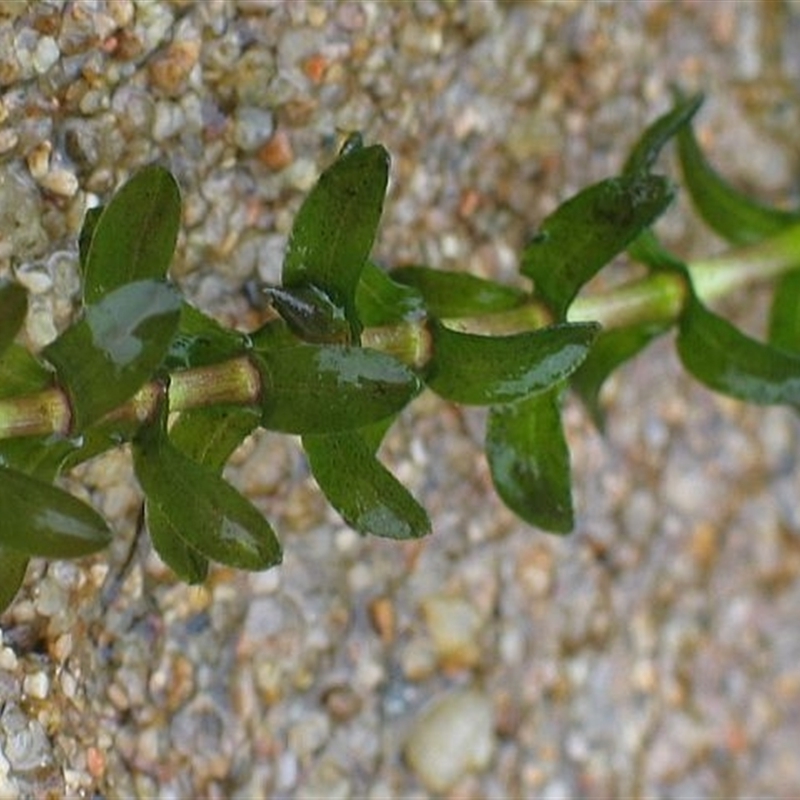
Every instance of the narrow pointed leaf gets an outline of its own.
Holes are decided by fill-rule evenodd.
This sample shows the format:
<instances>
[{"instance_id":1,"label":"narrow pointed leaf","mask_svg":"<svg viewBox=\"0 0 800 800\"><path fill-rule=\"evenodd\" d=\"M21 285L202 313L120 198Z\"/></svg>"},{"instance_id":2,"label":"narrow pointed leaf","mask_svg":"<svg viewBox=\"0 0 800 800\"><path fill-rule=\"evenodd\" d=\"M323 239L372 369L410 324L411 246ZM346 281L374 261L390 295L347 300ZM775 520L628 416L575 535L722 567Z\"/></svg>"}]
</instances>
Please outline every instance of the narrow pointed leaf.
<instances>
[{"instance_id":1,"label":"narrow pointed leaf","mask_svg":"<svg viewBox=\"0 0 800 800\"><path fill-rule=\"evenodd\" d=\"M535 282L535 289L558 319L564 319L569 306L581 287L660 215L672 200L674 192L669 182L664 177L639 173L605 180L589 187L564 203L544 221L540 231L523 252L521 272Z\"/></svg>"},{"instance_id":2,"label":"narrow pointed leaf","mask_svg":"<svg viewBox=\"0 0 800 800\"><path fill-rule=\"evenodd\" d=\"M23 553L0 546L0 615L10 606L23 583L30 558Z\"/></svg>"},{"instance_id":3,"label":"narrow pointed leaf","mask_svg":"<svg viewBox=\"0 0 800 800\"><path fill-rule=\"evenodd\" d=\"M690 122L702 104L703 96L698 94L685 98L679 99L674 108L660 117L646 129L632 150L623 169L623 174L634 174L638 172L649 172L666 144L685 126Z\"/></svg>"},{"instance_id":4,"label":"narrow pointed leaf","mask_svg":"<svg viewBox=\"0 0 800 800\"><path fill-rule=\"evenodd\" d=\"M249 348L250 342L247 335L223 326L215 320L188 303L182 302L180 312L180 317L177 330L170 342L168 351L164 359L164 366L171 370L205 366L233 358L243 353Z\"/></svg>"},{"instance_id":5,"label":"narrow pointed leaf","mask_svg":"<svg viewBox=\"0 0 800 800\"><path fill-rule=\"evenodd\" d=\"M178 578L192 585L202 583L207 578L210 566L209 560L188 543L180 534L180 530L174 526L171 517L158 505L146 500L146 523L152 545L161 559L175 574Z\"/></svg>"},{"instance_id":6,"label":"narrow pointed leaf","mask_svg":"<svg viewBox=\"0 0 800 800\"><path fill-rule=\"evenodd\" d=\"M769 341L773 346L796 352L800 351L800 271L793 271L781 277L774 289L774 294L769 323Z\"/></svg>"},{"instance_id":7,"label":"narrow pointed leaf","mask_svg":"<svg viewBox=\"0 0 800 800\"><path fill-rule=\"evenodd\" d=\"M79 235L78 243L79 251L79 261L82 274L86 275L87 262L89 251L97 224L105 206L98 206L87 209Z\"/></svg>"},{"instance_id":8,"label":"narrow pointed leaf","mask_svg":"<svg viewBox=\"0 0 800 800\"><path fill-rule=\"evenodd\" d=\"M294 288L265 287L264 291L272 305L294 334L302 340L311 343L329 343L348 344L351 340L350 326L341 309L327 297L323 291L312 286L301 286Z\"/></svg>"},{"instance_id":9,"label":"narrow pointed leaf","mask_svg":"<svg viewBox=\"0 0 800 800\"><path fill-rule=\"evenodd\" d=\"M63 490L13 469L0 466L0 547L10 548L26 555L53 558L72 558L90 554L106 546L110 540L111 534L104 520L92 508Z\"/></svg>"},{"instance_id":10,"label":"narrow pointed leaf","mask_svg":"<svg viewBox=\"0 0 800 800\"><path fill-rule=\"evenodd\" d=\"M668 326L657 323L644 323L601 332L586 359L571 377L570 384L577 391L590 413L598 429L604 430L605 416L600 404L600 393L605 382L614 370L637 355L655 338L664 332Z\"/></svg>"},{"instance_id":11,"label":"narrow pointed leaf","mask_svg":"<svg viewBox=\"0 0 800 800\"><path fill-rule=\"evenodd\" d=\"M421 537L430 532L430 522L425 511L406 489L376 458L372 449L357 430L327 435L308 435L303 437L303 443L314 476L330 503L350 526L361 533L397 539L409 539Z\"/></svg>"},{"instance_id":12,"label":"narrow pointed leaf","mask_svg":"<svg viewBox=\"0 0 800 800\"><path fill-rule=\"evenodd\" d=\"M184 411L169 431L169 440L189 458L208 467L218 475L231 453L247 434L258 424L259 414L255 409L234 407L211 407ZM163 561L183 580L191 584L201 583L208 576L209 560L187 542L159 506L146 502L147 524L153 546Z\"/></svg>"},{"instance_id":13,"label":"narrow pointed leaf","mask_svg":"<svg viewBox=\"0 0 800 800\"><path fill-rule=\"evenodd\" d=\"M157 425L146 428L134 443L134 465L137 477L145 494L148 507L164 518L160 532L171 537L178 536L191 548L206 558L237 568L252 570L266 569L281 562L281 548L271 527L258 510L210 468L194 461L175 447Z\"/></svg>"},{"instance_id":14,"label":"narrow pointed leaf","mask_svg":"<svg viewBox=\"0 0 800 800\"><path fill-rule=\"evenodd\" d=\"M190 458L218 472L221 471L231 454L250 432L259 424L260 414L255 408L215 406L184 411L169 431L169 438L174 445Z\"/></svg>"},{"instance_id":15,"label":"narrow pointed leaf","mask_svg":"<svg viewBox=\"0 0 800 800\"><path fill-rule=\"evenodd\" d=\"M421 390L421 383L415 373L399 361L383 353L365 348L329 345L299 345L262 353L261 364L265 380L262 425L267 428L292 433L327 433L356 428L384 419L401 410Z\"/></svg>"},{"instance_id":16,"label":"narrow pointed leaf","mask_svg":"<svg viewBox=\"0 0 800 800\"><path fill-rule=\"evenodd\" d=\"M529 294L520 289L490 281L468 273L447 272L423 266L408 266L395 269L390 274L392 279L415 289L421 294L428 312L439 319L472 316L504 311L521 306L526 300Z\"/></svg>"},{"instance_id":17,"label":"narrow pointed leaf","mask_svg":"<svg viewBox=\"0 0 800 800\"><path fill-rule=\"evenodd\" d=\"M569 451L562 427L560 409L560 386L514 403L490 407L486 436L486 453L494 485L499 495L508 507L528 523L554 533L567 533L573 528L574 518L571 494L571 481Z\"/></svg>"},{"instance_id":18,"label":"narrow pointed leaf","mask_svg":"<svg viewBox=\"0 0 800 800\"><path fill-rule=\"evenodd\" d=\"M0 440L0 464L13 468L42 481L51 482L61 473L64 463L68 457L78 446L73 440L48 436L37 436L35 437L23 437Z\"/></svg>"},{"instance_id":19,"label":"narrow pointed leaf","mask_svg":"<svg viewBox=\"0 0 800 800\"><path fill-rule=\"evenodd\" d=\"M389 155L381 145L350 149L339 157L321 176L299 210L292 229L283 268L282 281L285 287L313 286L323 290L343 311L357 335L360 326L356 316L355 295L361 272L372 248L381 215L388 179Z\"/></svg>"},{"instance_id":20,"label":"narrow pointed leaf","mask_svg":"<svg viewBox=\"0 0 800 800\"><path fill-rule=\"evenodd\" d=\"M728 241L735 244L755 243L794 223L800 222L800 212L791 212L767 206L742 193L725 181L706 159L700 148L691 126L685 126L678 135L678 149L683 176L693 202L704 221L716 232Z\"/></svg>"},{"instance_id":21,"label":"narrow pointed leaf","mask_svg":"<svg viewBox=\"0 0 800 800\"><path fill-rule=\"evenodd\" d=\"M181 218L181 204L179 188L169 171L157 165L151 165L137 172L115 195L96 220L88 219L90 242L86 254L84 272L84 301L87 305L95 303L110 292L126 284L147 279L164 279L173 257Z\"/></svg>"},{"instance_id":22,"label":"narrow pointed leaf","mask_svg":"<svg viewBox=\"0 0 800 800\"><path fill-rule=\"evenodd\" d=\"M27 311L27 292L20 284L3 281L0 284L0 353L6 350L12 343L24 322Z\"/></svg>"},{"instance_id":23,"label":"narrow pointed leaf","mask_svg":"<svg viewBox=\"0 0 800 800\"><path fill-rule=\"evenodd\" d=\"M43 356L55 366L60 381L69 393L74 416L73 425L79 431L130 398L152 375L163 359L178 323L181 303L179 294L171 286L155 281L141 281L120 287L86 310L84 317L67 330L43 351Z\"/></svg>"},{"instance_id":24,"label":"narrow pointed leaf","mask_svg":"<svg viewBox=\"0 0 800 800\"><path fill-rule=\"evenodd\" d=\"M781 404L800 405L800 356L750 338L725 320L709 311L694 297L690 297L680 321L677 343L678 352L685 367L694 377L714 390L738 399L757 404Z\"/></svg>"},{"instance_id":25,"label":"narrow pointed leaf","mask_svg":"<svg viewBox=\"0 0 800 800\"><path fill-rule=\"evenodd\" d=\"M0 398L12 397L24 394L32 394L47 388L52 385L53 375L36 357L20 344L13 343L0 353Z\"/></svg>"},{"instance_id":26,"label":"narrow pointed leaf","mask_svg":"<svg viewBox=\"0 0 800 800\"><path fill-rule=\"evenodd\" d=\"M506 336L484 336L454 331L434 321L431 326L434 353L426 378L427 385L441 396L459 403L482 405L509 402L546 389L572 374L586 357L599 329L595 323L563 324L534 331Z\"/></svg>"},{"instance_id":27,"label":"narrow pointed leaf","mask_svg":"<svg viewBox=\"0 0 800 800\"><path fill-rule=\"evenodd\" d=\"M356 306L360 321L365 327L396 324L409 319L421 318L425 312L425 306L422 296L416 289L395 280L394 274L390 275L374 263L367 261L356 290Z\"/></svg>"}]
</instances>

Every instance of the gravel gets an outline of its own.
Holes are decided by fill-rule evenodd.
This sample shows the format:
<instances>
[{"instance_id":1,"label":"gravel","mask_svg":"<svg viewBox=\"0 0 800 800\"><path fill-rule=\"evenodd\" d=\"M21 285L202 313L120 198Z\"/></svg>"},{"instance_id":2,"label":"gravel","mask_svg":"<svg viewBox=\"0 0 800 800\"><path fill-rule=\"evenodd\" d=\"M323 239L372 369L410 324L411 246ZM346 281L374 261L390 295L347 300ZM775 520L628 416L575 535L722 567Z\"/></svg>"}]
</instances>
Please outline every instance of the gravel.
<instances>
[{"instance_id":1,"label":"gravel","mask_svg":"<svg viewBox=\"0 0 800 800\"><path fill-rule=\"evenodd\" d=\"M126 569L141 499L124 448L75 469L69 486L109 515L118 534L108 553L76 563L32 563L24 589L0 625L0 799L153 797L266 798L741 796L794 797L800 790L800 632L800 522L797 509L800 429L786 409L752 409L711 395L682 375L668 340L661 340L607 387L608 431L601 439L574 402L566 410L579 523L573 536L556 539L522 525L495 499L480 451L483 417L425 395L406 413L385 444L386 459L429 509L435 533L422 543L402 544L357 537L322 502L294 440L260 432L237 451L225 473L276 523L286 550L282 567L259 576L217 568L203 587L179 586L143 540ZM138 167L158 160L174 171L182 187L185 214L173 275L190 298L226 324L252 328L259 320L241 290L248 278L276 281L293 214L347 130L386 144L393 158L390 194L374 255L387 264L418 262L516 281L516 254L544 215L577 188L616 171L641 127L669 105L671 82L708 92L699 135L728 176L772 202L789 202L798 165L797 3L552 2L195 2L0 2L0 275L14 274L33 294L25 334L30 346L41 347L70 321L79 288L74 240L84 214ZM679 200L663 234L683 252L704 253L719 247ZM763 302L726 309L749 325Z\"/></svg>"}]
</instances>

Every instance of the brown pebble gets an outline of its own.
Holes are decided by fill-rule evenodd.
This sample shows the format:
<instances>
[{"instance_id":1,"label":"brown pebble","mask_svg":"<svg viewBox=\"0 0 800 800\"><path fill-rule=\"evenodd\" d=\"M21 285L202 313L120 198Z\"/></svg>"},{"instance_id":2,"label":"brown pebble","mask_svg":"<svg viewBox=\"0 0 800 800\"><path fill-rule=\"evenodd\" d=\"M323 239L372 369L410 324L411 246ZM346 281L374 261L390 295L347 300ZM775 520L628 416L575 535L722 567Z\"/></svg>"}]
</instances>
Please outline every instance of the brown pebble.
<instances>
[{"instance_id":1,"label":"brown pebble","mask_svg":"<svg viewBox=\"0 0 800 800\"><path fill-rule=\"evenodd\" d=\"M103 752L99 749L93 746L88 748L86 755L87 768L89 773L93 778L98 779L102 777L105 771L106 765L106 760Z\"/></svg>"},{"instance_id":2,"label":"brown pebble","mask_svg":"<svg viewBox=\"0 0 800 800\"><path fill-rule=\"evenodd\" d=\"M162 55L153 62L150 67L150 79L154 86L170 96L176 96L184 91L190 73L198 60L200 49L198 43L193 41L176 41L169 46Z\"/></svg>"},{"instance_id":3,"label":"brown pebble","mask_svg":"<svg viewBox=\"0 0 800 800\"><path fill-rule=\"evenodd\" d=\"M320 54L314 54L304 61L303 67L303 71L308 78L315 84L321 83L325 76L328 66L328 59L324 56Z\"/></svg>"},{"instance_id":4,"label":"brown pebble","mask_svg":"<svg viewBox=\"0 0 800 800\"><path fill-rule=\"evenodd\" d=\"M390 598L384 596L375 598L371 601L368 608L369 612L370 620L374 629L381 639L384 644L389 644L395 639L396 623L396 619L394 606Z\"/></svg>"},{"instance_id":5,"label":"brown pebble","mask_svg":"<svg viewBox=\"0 0 800 800\"><path fill-rule=\"evenodd\" d=\"M290 139L285 130L279 129L273 135L260 149L257 155L258 159L270 169L274 171L279 171L285 168L292 163L294 159L294 155Z\"/></svg>"},{"instance_id":6,"label":"brown pebble","mask_svg":"<svg viewBox=\"0 0 800 800\"><path fill-rule=\"evenodd\" d=\"M336 685L326 689L322 696L322 700L328 712L333 720L337 722L344 722L354 717L362 709L362 703L361 699L354 691L351 687L344 685Z\"/></svg>"}]
</instances>

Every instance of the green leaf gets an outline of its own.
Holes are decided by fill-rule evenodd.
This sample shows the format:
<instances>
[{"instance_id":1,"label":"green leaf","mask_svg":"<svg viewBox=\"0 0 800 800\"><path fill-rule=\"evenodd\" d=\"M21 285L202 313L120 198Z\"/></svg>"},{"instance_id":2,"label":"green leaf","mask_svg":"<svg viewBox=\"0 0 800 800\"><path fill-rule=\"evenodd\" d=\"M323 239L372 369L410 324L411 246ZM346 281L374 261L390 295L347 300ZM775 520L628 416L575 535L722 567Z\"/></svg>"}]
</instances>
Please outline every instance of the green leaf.
<instances>
[{"instance_id":1,"label":"green leaf","mask_svg":"<svg viewBox=\"0 0 800 800\"><path fill-rule=\"evenodd\" d=\"M260 414L252 408L216 406L189 410L182 413L169 432L169 439L183 454L219 474L230 455L247 434L258 424ZM161 558L179 578L191 584L202 583L208 575L209 561L185 540L166 514L156 505L146 501L146 514L148 530L154 547Z\"/></svg>"},{"instance_id":2,"label":"green leaf","mask_svg":"<svg viewBox=\"0 0 800 800\"><path fill-rule=\"evenodd\" d=\"M95 303L110 292L126 284L148 279L164 279L173 257L181 218L181 203L178 185L168 170L156 165L151 165L137 172L114 196L95 221L89 218L86 223L90 229L82 238L91 237L85 259L84 278L84 302L88 305Z\"/></svg>"},{"instance_id":3,"label":"green leaf","mask_svg":"<svg viewBox=\"0 0 800 800\"><path fill-rule=\"evenodd\" d=\"M273 307L285 322L294 335L307 342L320 344L325 343L349 344L351 340L351 333L349 324L342 310L331 301L324 292L312 286L296 287L297 288L264 287L264 292L268 296Z\"/></svg>"},{"instance_id":4,"label":"green leaf","mask_svg":"<svg viewBox=\"0 0 800 800\"><path fill-rule=\"evenodd\" d=\"M6 398L26 394L32 394L43 390L51 386L53 381L52 372L48 369L22 345L13 343L0 353L0 398Z\"/></svg>"},{"instance_id":5,"label":"green leaf","mask_svg":"<svg viewBox=\"0 0 800 800\"><path fill-rule=\"evenodd\" d=\"M426 378L427 385L442 397L463 404L484 405L509 402L546 389L572 374L586 357L600 327L594 323L562 324L534 331L504 336L484 336L451 330L433 320L430 326L433 344L433 355Z\"/></svg>"},{"instance_id":6,"label":"green leaf","mask_svg":"<svg viewBox=\"0 0 800 800\"><path fill-rule=\"evenodd\" d=\"M29 557L22 553L6 548L0 547L0 615L10 606L23 583L29 561Z\"/></svg>"},{"instance_id":7,"label":"green leaf","mask_svg":"<svg viewBox=\"0 0 800 800\"><path fill-rule=\"evenodd\" d=\"M171 442L190 458L201 463L218 472L221 471L231 454L249 433L259 424L260 414L258 410L246 407L221 406L188 410L181 413L177 421L170 427L169 436Z\"/></svg>"},{"instance_id":8,"label":"green leaf","mask_svg":"<svg viewBox=\"0 0 800 800\"><path fill-rule=\"evenodd\" d=\"M32 437L23 437L0 440L0 464L10 467L43 481L52 482L60 473L67 457L79 447L73 440L50 436L36 436Z\"/></svg>"},{"instance_id":9,"label":"green leaf","mask_svg":"<svg viewBox=\"0 0 800 800\"><path fill-rule=\"evenodd\" d=\"M492 406L489 411L486 435L486 453L493 481L498 494L508 507L528 523L555 533L567 533L574 527L574 520L571 493L570 463L569 452L561 423L560 398L562 387L556 386L549 390L514 403Z\"/></svg>"},{"instance_id":10,"label":"green leaf","mask_svg":"<svg viewBox=\"0 0 800 800\"><path fill-rule=\"evenodd\" d=\"M313 474L324 494L346 523L359 532L395 539L411 539L423 536L430 532L430 522L425 511L398 480L375 458L374 451L357 430L327 435L307 435L302 438Z\"/></svg>"},{"instance_id":11,"label":"green leaf","mask_svg":"<svg viewBox=\"0 0 800 800\"><path fill-rule=\"evenodd\" d=\"M141 281L120 287L86 309L85 316L44 349L43 356L55 366L59 380L68 392L72 406L74 430L79 431L130 398L152 375L163 359L178 324L181 303L180 296L174 288L156 281Z\"/></svg>"},{"instance_id":12,"label":"green leaf","mask_svg":"<svg viewBox=\"0 0 800 800\"><path fill-rule=\"evenodd\" d=\"M515 308L525 303L528 297L527 293L520 289L490 281L471 274L437 270L423 266L407 266L393 270L390 274L394 280L416 289L423 297L425 306L430 314L438 318L474 316L499 312Z\"/></svg>"},{"instance_id":13,"label":"green leaf","mask_svg":"<svg viewBox=\"0 0 800 800\"><path fill-rule=\"evenodd\" d=\"M13 342L24 322L27 311L27 291L19 284L6 281L0 281L0 353L6 350Z\"/></svg>"},{"instance_id":14,"label":"green leaf","mask_svg":"<svg viewBox=\"0 0 800 800\"><path fill-rule=\"evenodd\" d=\"M771 346L748 337L728 322L706 309L696 297L690 295L680 321L677 342L678 353L687 371L710 388L738 399L757 404L783 404L800 405L800 356Z\"/></svg>"},{"instance_id":15,"label":"green leaf","mask_svg":"<svg viewBox=\"0 0 800 800\"><path fill-rule=\"evenodd\" d=\"M691 126L685 126L678 135L678 151L684 180L694 204L700 215L711 228L729 242L737 244L755 243L800 220L800 213L786 211L767 206L738 191L723 179L710 164L702 153Z\"/></svg>"},{"instance_id":16,"label":"green leaf","mask_svg":"<svg viewBox=\"0 0 800 800\"><path fill-rule=\"evenodd\" d=\"M109 543L111 534L103 519L91 507L64 491L11 468L0 466L0 547L12 549L26 555L53 558L75 558L98 551Z\"/></svg>"},{"instance_id":17,"label":"green leaf","mask_svg":"<svg viewBox=\"0 0 800 800\"><path fill-rule=\"evenodd\" d=\"M285 287L313 286L322 290L346 315L356 340L361 327L356 314L355 295L360 276L373 245L381 215L388 179L389 155L381 145L347 150L321 176L299 210L292 229L283 268L282 282Z\"/></svg>"},{"instance_id":18,"label":"green leaf","mask_svg":"<svg viewBox=\"0 0 800 800\"><path fill-rule=\"evenodd\" d=\"M392 415L403 408L421 389L421 383L415 373L398 360L376 350L347 346L305 344L262 353L260 362L265 381L262 423L265 428L292 433L328 433L361 427Z\"/></svg>"},{"instance_id":19,"label":"green leaf","mask_svg":"<svg viewBox=\"0 0 800 800\"><path fill-rule=\"evenodd\" d=\"M613 371L638 354L655 338L667 330L668 325L657 323L642 323L622 328L604 331L598 336L587 358L571 377L571 385L578 393L585 404L599 430L603 430L605 422L604 415L599 399L602 386Z\"/></svg>"},{"instance_id":20,"label":"green leaf","mask_svg":"<svg viewBox=\"0 0 800 800\"><path fill-rule=\"evenodd\" d=\"M698 94L683 99L679 98L674 108L660 117L646 129L632 150L623 169L623 174L634 174L650 171L664 146L685 126L689 123L702 104L703 96Z\"/></svg>"},{"instance_id":21,"label":"green leaf","mask_svg":"<svg viewBox=\"0 0 800 800\"><path fill-rule=\"evenodd\" d=\"M605 180L589 187L564 203L545 220L540 231L523 251L521 273L535 281L536 291L559 320L563 320L569 306L581 287L660 215L672 200L674 192L669 182L660 176L639 173Z\"/></svg>"},{"instance_id":22,"label":"green leaf","mask_svg":"<svg viewBox=\"0 0 800 800\"><path fill-rule=\"evenodd\" d=\"M151 542L157 554L179 579L193 585L204 582L208 575L210 565L208 559L194 548L181 536L180 531L173 523L171 518L157 505L148 500L145 504L145 519Z\"/></svg>"},{"instance_id":23,"label":"green leaf","mask_svg":"<svg viewBox=\"0 0 800 800\"><path fill-rule=\"evenodd\" d=\"M189 546L178 551L183 558L195 550L204 557L232 567L250 570L262 570L278 564L282 558L280 546L272 528L257 509L210 468L192 460L171 443L160 425L146 426L134 442L133 452L135 472L144 492L151 519L154 511L157 519L157 538L163 535L164 540L178 538ZM181 571L194 579L199 577L192 571L197 564L181 567ZM161 541L162 552L170 552L169 545ZM168 562L173 569L176 561Z\"/></svg>"},{"instance_id":24,"label":"green leaf","mask_svg":"<svg viewBox=\"0 0 800 800\"><path fill-rule=\"evenodd\" d=\"M97 224L105 206L97 206L86 210L78 241L79 251L79 261L82 274L86 275L87 261L89 251Z\"/></svg>"},{"instance_id":25,"label":"green leaf","mask_svg":"<svg viewBox=\"0 0 800 800\"><path fill-rule=\"evenodd\" d=\"M393 325L407 320L421 318L425 312L425 305L422 297L416 289L398 282L377 265L368 261L365 266L356 290L356 306L360 321L366 327L374 326Z\"/></svg>"},{"instance_id":26,"label":"green leaf","mask_svg":"<svg viewBox=\"0 0 800 800\"><path fill-rule=\"evenodd\" d=\"M770 315L768 339L772 345L786 350L796 352L800 351L800 270L795 270L781 277L774 288L773 302Z\"/></svg>"},{"instance_id":27,"label":"green leaf","mask_svg":"<svg viewBox=\"0 0 800 800\"><path fill-rule=\"evenodd\" d=\"M164 362L165 368L171 370L205 366L233 358L245 352L250 347L250 338L245 334L225 327L187 302L182 302L178 328L171 341Z\"/></svg>"}]
</instances>

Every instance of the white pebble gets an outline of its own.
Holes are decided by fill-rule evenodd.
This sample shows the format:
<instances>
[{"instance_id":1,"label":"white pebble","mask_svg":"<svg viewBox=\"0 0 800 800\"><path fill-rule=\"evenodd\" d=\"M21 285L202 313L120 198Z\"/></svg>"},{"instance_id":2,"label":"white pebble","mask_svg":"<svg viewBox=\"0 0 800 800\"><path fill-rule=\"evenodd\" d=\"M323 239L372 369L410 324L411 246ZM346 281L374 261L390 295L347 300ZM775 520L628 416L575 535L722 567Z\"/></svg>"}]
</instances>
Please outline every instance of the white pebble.
<instances>
[{"instance_id":1,"label":"white pebble","mask_svg":"<svg viewBox=\"0 0 800 800\"><path fill-rule=\"evenodd\" d=\"M36 673L26 676L23 682L23 692L30 697L42 700L46 698L49 693L50 681L48 676L45 672L41 671Z\"/></svg>"},{"instance_id":2,"label":"white pebble","mask_svg":"<svg viewBox=\"0 0 800 800\"><path fill-rule=\"evenodd\" d=\"M10 647L3 647L0 651L0 670L11 672L16 669L18 662L15 652Z\"/></svg>"},{"instance_id":3,"label":"white pebble","mask_svg":"<svg viewBox=\"0 0 800 800\"><path fill-rule=\"evenodd\" d=\"M60 56L60 50L55 40L50 36L43 36L37 43L33 56L33 65L38 74L43 74L49 70L58 60Z\"/></svg>"},{"instance_id":4,"label":"white pebble","mask_svg":"<svg viewBox=\"0 0 800 800\"><path fill-rule=\"evenodd\" d=\"M491 703L484 694L476 690L459 690L435 702L425 710L412 727L405 749L405 755L409 765L429 791L437 793L447 792L463 775L485 769L491 760L494 748L493 716Z\"/></svg>"},{"instance_id":5,"label":"white pebble","mask_svg":"<svg viewBox=\"0 0 800 800\"><path fill-rule=\"evenodd\" d=\"M45 189L59 196L68 197L72 197L77 193L79 186L78 180L76 176L67 170L62 168L57 168L51 170L38 179L38 183Z\"/></svg>"}]
</instances>

